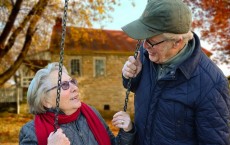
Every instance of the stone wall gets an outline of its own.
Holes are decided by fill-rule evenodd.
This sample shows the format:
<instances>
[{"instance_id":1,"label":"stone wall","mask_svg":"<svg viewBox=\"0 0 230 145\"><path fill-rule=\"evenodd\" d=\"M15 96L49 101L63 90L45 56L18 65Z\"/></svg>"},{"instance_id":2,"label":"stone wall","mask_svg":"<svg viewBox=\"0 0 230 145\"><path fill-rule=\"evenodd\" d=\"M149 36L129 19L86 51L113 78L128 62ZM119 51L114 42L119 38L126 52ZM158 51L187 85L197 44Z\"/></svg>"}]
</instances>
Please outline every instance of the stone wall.
<instances>
[{"instance_id":1,"label":"stone wall","mask_svg":"<svg viewBox=\"0 0 230 145\"><path fill-rule=\"evenodd\" d=\"M82 61L82 75L79 77L73 76L71 77L76 77L79 83L79 88L81 95L81 100L86 103L93 106L105 117L110 117L116 112L123 110L124 103L125 99L125 95L126 89L123 88L122 81L121 71L124 64L128 57L128 56L101 54L103 55L77 55L81 57ZM102 77L93 77L93 58L96 57L105 57L106 59L106 75ZM133 101L133 93L131 93L130 92L128 105L127 112L129 112L132 117L134 112ZM65 55L64 58L64 64L67 68L69 70L68 66L71 56L69 55ZM60 57L56 55L52 55L52 61L58 61Z\"/></svg>"}]
</instances>

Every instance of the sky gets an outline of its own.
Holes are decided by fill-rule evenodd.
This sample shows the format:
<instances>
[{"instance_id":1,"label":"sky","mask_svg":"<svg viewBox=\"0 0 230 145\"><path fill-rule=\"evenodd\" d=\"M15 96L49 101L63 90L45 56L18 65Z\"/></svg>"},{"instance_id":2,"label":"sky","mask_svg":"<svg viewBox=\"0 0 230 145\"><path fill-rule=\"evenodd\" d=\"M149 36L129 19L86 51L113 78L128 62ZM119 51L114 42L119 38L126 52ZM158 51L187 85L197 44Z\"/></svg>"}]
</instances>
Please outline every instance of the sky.
<instances>
[{"instance_id":1,"label":"sky","mask_svg":"<svg viewBox=\"0 0 230 145\"><path fill-rule=\"evenodd\" d=\"M122 2L120 6L115 7L115 9L111 14L112 18L113 16L113 20L111 23L107 23L104 28L104 29L113 30L121 30L121 26L122 27L131 22L139 18L144 10L147 3L147 0L133 0L135 4L135 6L132 6L131 2L128 0L124 0L120 1ZM230 65L219 65L220 69L223 71L226 76L230 76ZM201 45L208 50L212 49L211 48L211 46L206 43L207 42L201 41ZM199 32L194 31L196 32L198 36L200 36ZM96 28L99 26L93 26Z\"/></svg>"},{"instance_id":2,"label":"sky","mask_svg":"<svg viewBox=\"0 0 230 145\"><path fill-rule=\"evenodd\" d=\"M147 0L133 0L135 4L133 7L130 0L122 0L120 6L116 6L113 12L111 12L111 16L113 17L113 22L111 23L107 23L104 29L121 30L121 26L122 27L127 24L135 20L140 17L147 3Z\"/></svg>"}]
</instances>

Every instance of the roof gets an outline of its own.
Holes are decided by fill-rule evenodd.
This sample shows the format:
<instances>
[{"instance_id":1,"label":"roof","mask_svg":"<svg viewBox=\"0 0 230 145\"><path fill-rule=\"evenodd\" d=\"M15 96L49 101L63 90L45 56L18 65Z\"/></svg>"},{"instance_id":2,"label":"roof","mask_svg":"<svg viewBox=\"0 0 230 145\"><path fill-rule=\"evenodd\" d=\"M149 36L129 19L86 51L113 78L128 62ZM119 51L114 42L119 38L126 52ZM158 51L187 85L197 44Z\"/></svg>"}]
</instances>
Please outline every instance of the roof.
<instances>
[{"instance_id":1,"label":"roof","mask_svg":"<svg viewBox=\"0 0 230 145\"><path fill-rule=\"evenodd\" d=\"M119 53L126 52L134 52L136 46L137 40L135 40L127 36L123 31L115 30L108 30L92 29L73 27L67 27L66 29L65 46L65 50L67 50L73 52L84 52L88 53L93 52L121 52ZM62 28L58 26L54 26L54 28L52 34L51 42L50 47L50 52L60 50L60 43L56 43L61 41L61 36Z\"/></svg>"},{"instance_id":2,"label":"roof","mask_svg":"<svg viewBox=\"0 0 230 145\"><path fill-rule=\"evenodd\" d=\"M134 52L136 48L137 40L135 40L131 38L122 31L120 30L105 30L88 28L70 27L66 27L65 46L65 53L73 54L86 53L84 54L95 53L128 53L126 52L132 53ZM54 52L59 53L60 49L60 42L62 33L61 20L56 20L56 25L54 25L52 34L51 39L50 47L50 51L56 53ZM205 53L209 56L212 54L211 52L203 48L202 48Z\"/></svg>"}]
</instances>

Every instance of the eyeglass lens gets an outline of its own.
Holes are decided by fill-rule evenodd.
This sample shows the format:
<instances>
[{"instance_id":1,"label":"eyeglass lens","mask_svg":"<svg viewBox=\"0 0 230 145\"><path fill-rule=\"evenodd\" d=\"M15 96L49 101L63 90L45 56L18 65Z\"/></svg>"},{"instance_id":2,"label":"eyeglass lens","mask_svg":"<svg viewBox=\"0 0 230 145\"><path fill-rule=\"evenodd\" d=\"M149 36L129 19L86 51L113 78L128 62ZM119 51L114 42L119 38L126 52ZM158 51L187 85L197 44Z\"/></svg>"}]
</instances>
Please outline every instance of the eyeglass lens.
<instances>
[{"instance_id":1,"label":"eyeglass lens","mask_svg":"<svg viewBox=\"0 0 230 145\"><path fill-rule=\"evenodd\" d=\"M68 90L70 86L70 83L74 84L72 85L77 85L77 83L76 79L72 79L69 81L63 81L61 85L62 89L64 90Z\"/></svg>"},{"instance_id":2,"label":"eyeglass lens","mask_svg":"<svg viewBox=\"0 0 230 145\"><path fill-rule=\"evenodd\" d=\"M153 47L160 44L161 43L165 42L166 40L161 41L154 44L151 43L149 39L145 39L145 40L148 44L149 45L152 47Z\"/></svg>"}]
</instances>

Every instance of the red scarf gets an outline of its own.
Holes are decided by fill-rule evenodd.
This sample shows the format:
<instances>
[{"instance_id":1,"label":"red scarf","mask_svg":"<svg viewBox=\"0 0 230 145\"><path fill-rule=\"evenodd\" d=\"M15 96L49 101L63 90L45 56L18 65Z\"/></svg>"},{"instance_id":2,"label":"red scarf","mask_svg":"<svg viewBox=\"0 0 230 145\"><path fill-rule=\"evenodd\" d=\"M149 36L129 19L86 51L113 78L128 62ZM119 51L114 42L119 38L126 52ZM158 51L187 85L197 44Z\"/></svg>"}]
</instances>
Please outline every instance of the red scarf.
<instances>
[{"instance_id":1,"label":"red scarf","mask_svg":"<svg viewBox=\"0 0 230 145\"><path fill-rule=\"evenodd\" d=\"M74 113L71 115L58 114L58 124L64 124L72 122L76 120L80 114L80 111L86 119L87 121L87 123L99 145L111 145L110 139L108 134L104 126L92 109L87 105L83 103L80 104L82 104L80 108ZM47 140L49 135L53 130L54 132L54 118L55 114L51 112L47 112L43 114L39 114L35 116L35 130L38 142L38 145L47 145Z\"/></svg>"}]
</instances>

